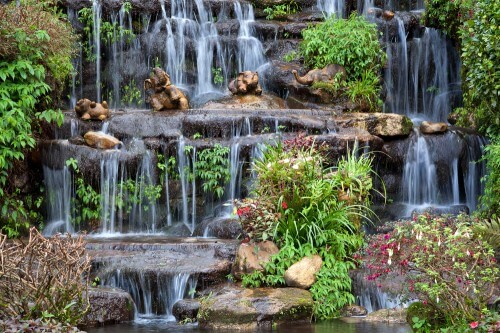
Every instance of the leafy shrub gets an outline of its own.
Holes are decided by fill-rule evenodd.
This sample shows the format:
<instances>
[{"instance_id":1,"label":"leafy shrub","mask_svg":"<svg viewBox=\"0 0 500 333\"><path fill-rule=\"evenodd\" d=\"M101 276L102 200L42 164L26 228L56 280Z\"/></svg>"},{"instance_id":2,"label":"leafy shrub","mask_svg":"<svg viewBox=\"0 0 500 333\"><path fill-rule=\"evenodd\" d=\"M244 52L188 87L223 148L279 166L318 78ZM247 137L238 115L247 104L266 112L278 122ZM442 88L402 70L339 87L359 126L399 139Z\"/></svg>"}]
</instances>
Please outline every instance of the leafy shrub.
<instances>
[{"instance_id":1,"label":"leafy shrub","mask_svg":"<svg viewBox=\"0 0 500 333\"><path fill-rule=\"evenodd\" d=\"M500 139L496 140L485 147L485 153L484 158L486 161L487 170L488 172L483 181L485 181L485 190L484 195L481 196L480 201L481 206L479 212L484 217L496 218L500 217Z\"/></svg>"},{"instance_id":2,"label":"leafy shrub","mask_svg":"<svg viewBox=\"0 0 500 333\"><path fill-rule=\"evenodd\" d=\"M381 88L380 83L380 78L372 71L365 71L362 75L361 80L352 81L348 83L348 89L346 90L346 94L350 99L351 101L356 103L362 106L362 109L366 109L372 111L376 111L382 104L380 97L380 92Z\"/></svg>"},{"instance_id":3,"label":"leafy shrub","mask_svg":"<svg viewBox=\"0 0 500 333\"><path fill-rule=\"evenodd\" d=\"M53 318L63 323L76 324L87 310L88 306L87 288L89 283L88 278L90 267L90 259L85 253L85 245L82 235L74 239L70 234L66 237L55 236L50 239L44 238L35 228L31 228L29 240L25 243L19 241L7 242L5 235L0 234L0 294L0 319L9 319L19 317L24 319Z\"/></svg>"},{"instance_id":4,"label":"leafy shrub","mask_svg":"<svg viewBox=\"0 0 500 333\"><path fill-rule=\"evenodd\" d=\"M205 193L213 193L216 199L220 199L224 193L224 184L230 180L229 160L228 157L230 150L228 147L224 147L219 144L214 145L214 147L202 150L197 153L195 164L196 177L202 181L202 187Z\"/></svg>"},{"instance_id":5,"label":"leafy shrub","mask_svg":"<svg viewBox=\"0 0 500 333\"><path fill-rule=\"evenodd\" d=\"M473 14L472 8L473 2L472 0L456 0L452 1L448 0L426 0L425 10L423 19L424 19L426 26L437 28L445 32L448 36L456 41L459 41L459 32L464 21L465 21L471 18Z\"/></svg>"},{"instance_id":6,"label":"leafy shrub","mask_svg":"<svg viewBox=\"0 0 500 333\"><path fill-rule=\"evenodd\" d=\"M295 138L266 148L262 159L254 162L254 168L258 175L253 193L257 199L250 199L237 206L237 212L241 219L244 230L255 239L264 238L273 229L273 239L280 245L280 252L265 265L264 272L255 272L243 277L243 284L248 286L273 285L285 285L284 272L293 264L305 256L317 254L323 258L323 267L317 275L317 281L310 289L315 302L315 315L317 319L325 319L335 317L343 306L354 302L354 297L350 292L352 283L347 271L355 266L354 261L350 259L353 253L359 249L363 242L360 230L359 216L368 214L369 197L372 185L370 176L371 170L371 157L359 156L354 152L341 159L335 168L327 167L323 146L315 144L312 138L300 135Z\"/></svg>"},{"instance_id":7,"label":"leafy shrub","mask_svg":"<svg viewBox=\"0 0 500 333\"><path fill-rule=\"evenodd\" d=\"M377 74L384 64L386 56L377 37L377 32L376 25L368 22L364 17L353 14L347 19L339 19L334 16L327 18L325 22L310 27L302 31L303 39L300 45L300 53L304 58L305 65L314 68L323 68L330 64L336 64L344 66L347 72L347 82L361 79L363 75L366 71L372 71Z\"/></svg>"},{"instance_id":8,"label":"leafy shrub","mask_svg":"<svg viewBox=\"0 0 500 333\"><path fill-rule=\"evenodd\" d=\"M287 15L294 14L301 11L301 6L293 0L287 0L285 3L279 4L264 8L263 12L266 14L266 20L280 19L284 19Z\"/></svg>"},{"instance_id":9,"label":"leafy shrub","mask_svg":"<svg viewBox=\"0 0 500 333\"><path fill-rule=\"evenodd\" d=\"M420 215L413 221L404 221L398 224L392 232L384 235L380 234L373 237L366 249L366 265L371 272L367 279L376 280L383 276L389 278L399 275L403 281L403 292L409 297L415 297L431 306L438 317L445 318L446 325L455 325L479 320L492 294L499 272L491 246L480 237L475 237L471 224L475 222L468 216L450 217L432 217L428 215Z\"/></svg>"}]
</instances>

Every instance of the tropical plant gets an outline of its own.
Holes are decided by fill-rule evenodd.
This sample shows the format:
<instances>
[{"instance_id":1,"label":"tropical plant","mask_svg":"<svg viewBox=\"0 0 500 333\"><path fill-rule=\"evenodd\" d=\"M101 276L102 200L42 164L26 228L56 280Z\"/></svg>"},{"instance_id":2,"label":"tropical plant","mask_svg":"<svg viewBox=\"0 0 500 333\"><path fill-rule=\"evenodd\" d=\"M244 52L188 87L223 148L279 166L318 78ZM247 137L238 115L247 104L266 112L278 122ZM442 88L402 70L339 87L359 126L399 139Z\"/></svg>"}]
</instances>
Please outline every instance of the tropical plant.
<instances>
[{"instance_id":1,"label":"tropical plant","mask_svg":"<svg viewBox=\"0 0 500 333\"><path fill-rule=\"evenodd\" d=\"M371 111L377 111L383 103L380 97L381 86L380 85L380 79L376 73L372 71L365 71L359 80L349 82L347 85L347 89L345 93L349 98L353 102L357 103L363 107Z\"/></svg>"},{"instance_id":2,"label":"tropical plant","mask_svg":"<svg viewBox=\"0 0 500 333\"><path fill-rule=\"evenodd\" d=\"M123 86L122 89L121 100L124 105L129 106L137 106L141 105L142 101L142 95L140 89L138 88L136 83L134 79L131 79L129 83Z\"/></svg>"},{"instance_id":3,"label":"tropical plant","mask_svg":"<svg viewBox=\"0 0 500 333\"><path fill-rule=\"evenodd\" d=\"M262 159L254 162L254 169L257 174L256 184L252 192L257 199L248 199L236 205L244 231L257 240L268 238L270 230L274 230L272 237L280 247L280 252L264 265L264 272L258 271L243 277L243 284L248 286L273 285L284 285L284 272L302 257L317 254L323 259L323 267L317 275L317 282L310 288L315 302L315 315L317 319L325 319L337 316L342 307L354 301L354 297L351 293L351 280L347 272L356 265L352 256L362 245L363 239L360 229L359 216L369 214L368 206L371 188L371 158L353 152L338 161L335 167L329 167L324 155L326 151L322 145L315 144L313 138L300 135L295 138L266 147Z\"/></svg>"},{"instance_id":4,"label":"tropical plant","mask_svg":"<svg viewBox=\"0 0 500 333\"><path fill-rule=\"evenodd\" d=\"M353 14L347 19L339 19L334 16L329 17L322 23L312 26L302 31L303 39L300 45L300 53L304 58L305 65L314 68L323 68L330 64L337 64L345 67L347 74L347 82L360 80L366 71L371 71L377 76L385 61L386 56L379 42L377 30L375 24L369 23L364 17Z\"/></svg>"},{"instance_id":5,"label":"tropical plant","mask_svg":"<svg viewBox=\"0 0 500 333\"><path fill-rule=\"evenodd\" d=\"M266 20L278 19L278 20L286 18L287 15L294 14L301 11L301 6L293 0L287 0L285 3L279 4L264 8L263 12L266 14Z\"/></svg>"},{"instance_id":6,"label":"tropical plant","mask_svg":"<svg viewBox=\"0 0 500 333\"><path fill-rule=\"evenodd\" d=\"M196 177L202 181L202 187L204 192L213 194L217 200L223 197L224 191L224 184L230 180L229 160L228 157L230 149L228 147L224 147L217 143L213 148L209 148L199 151L197 154L195 162L195 169Z\"/></svg>"},{"instance_id":7,"label":"tropical plant","mask_svg":"<svg viewBox=\"0 0 500 333\"><path fill-rule=\"evenodd\" d=\"M417 298L430 306L439 318L444 318L445 326L461 325L478 320L492 295L499 272L492 247L478 235L474 235L474 229L470 226L476 222L467 216L460 216L456 218L445 216L433 217L426 213L415 217L413 221L404 221L396 225L391 233L375 235L365 249L365 265L372 272L366 277L370 280L376 280L382 277L393 278L398 275L403 282L403 293L410 298Z\"/></svg>"},{"instance_id":8,"label":"tropical plant","mask_svg":"<svg viewBox=\"0 0 500 333\"><path fill-rule=\"evenodd\" d=\"M23 225L29 222L30 213L20 199L14 197L15 187L10 181L9 173L14 169L15 164L24 159L24 154L35 146L34 132L42 121L53 122L61 125L64 117L59 110L55 111L50 107L59 100L64 82L72 70L71 59L75 39L70 26L64 16L54 6L54 1L22 1L18 7L15 2L0 6L0 84L0 203L2 210L0 221L3 230L7 230L10 236L17 236Z\"/></svg>"},{"instance_id":9,"label":"tropical plant","mask_svg":"<svg viewBox=\"0 0 500 333\"><path fill-rule=\"evenodd\" d=\"M446 0L426 0L425 10L423 19L425 22L426 26L432 27L443 30L449 37L459 42L460 29L462 28L462 24L473 16L473 6L474 2L471 0L456 0L452 1Z\"/></svg>"}]
</instances>

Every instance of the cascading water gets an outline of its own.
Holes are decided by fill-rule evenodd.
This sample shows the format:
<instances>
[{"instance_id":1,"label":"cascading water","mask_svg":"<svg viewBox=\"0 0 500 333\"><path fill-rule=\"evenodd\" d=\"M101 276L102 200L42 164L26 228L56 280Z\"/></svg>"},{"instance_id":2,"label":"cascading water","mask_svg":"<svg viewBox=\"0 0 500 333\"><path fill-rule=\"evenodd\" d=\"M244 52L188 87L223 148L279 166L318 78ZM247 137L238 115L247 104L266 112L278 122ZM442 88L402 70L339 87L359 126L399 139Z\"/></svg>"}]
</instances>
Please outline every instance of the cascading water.
<instances>
[{"instance_id":1,"label":"cascading water","mask_svg":"<svg viewBox=\"0 0 500 333\"><path fill-rule=\"evenodd\" d=\"M239 2L235 2L234 7L236 16L239 23L238 42L237 63L239 72L247 70L256 71L259 67L265 63L263 47L261 41L255 37L255 30L253 24L255 21L252 4L246 4L242 6Z\"/></svg>"},{"instance_id":2,"label":"cascading water","mask_svg":"<svg viewBox=\"0 0 500 333\"><path fill-rule=\"evenodd\" d=\"M143 318L160 317L170 320L174 320L172 313L173 305L178 301L187 297L194 297L191 291L195 290L197 282L196 276L192 276L188 273L174 273L134 272L127 272L117 269L110 275L103 278L103 284L109 286L123 289L130 293L135 303L138 316Z\"/></svg>"},{"instance_id":3,"label":"cascading water","mask_svg":"<svg viewBox=\"0 0 500 333\"><path fill-rule=\"evenodd\" d=\"M396 17L398 24L398 42L390 44L387 49L388 56L385 82L387 89L387 95L385 107L386 112L404 114L412 118L420 118L433 121L445 121L453 105L461 97L460 82L460 62L456 49L444 35L435 29L426 28L421 37L407 41L407 34L402 20Z\"/></svg>"},{"instance_id":4,"label":"cascading water","mask_svg":"<svg viewBox=\"0 0 500 333\"><path fill-rule=\"evenodd\" d=\"M345 10L345 1L343 0L318 0L317 5L318 9L324 12L328 15L330 15L334 14L338 17L342 18L344 16Z\"/></svg>"},{"instance_id":5,"label":"cascading water","mask_svg":"<svg viewBox=\"0 0 500 333\"><path fill-rule=\"evenodd\" d=\"M64 233L67 232L71 233L74 231L71 222L71 201L73 197L72 190L72 182L71 173L65 165L62 169L52 169L44 165L43 169L46 192L47 224L43 231L44 235L52 235L58 232Z\"/></svg>"},{"instance_id":6,"label":"cascading water","mask_svg":"<svg viewBox=\"0 0 500 333\"><path fill-rule=\"evenodd\" d=\"M101 234L113 234L122 230L121 219L118 219L116 213L118 195L123 191L122 182L119 182L119 151L112 151L105 155L101 161L101 177L100 181L101 207Z\"/></svg>"},{"instance_id":7,"label":"cascading water","mask_svg":"<svg viewBox=\"0 0 500 333\"><path fill-rule=\"evenodd\" d=\"M485 161L481 161L484 152L484 148L488 141L483 137L475 135L466 135L465 139L467 143L467 158L468 162L465 183L465 189L466 203L470 211L474 211L477 207L479 195L484 192L484 184L481 180L486 174L486 166Z\"/></svg>"},{"instance_id":8,"label":"cascading water","mask_svg":"<svg viewBox=\"0 0 500 333\"><path fill-rule=\"evenodd\" d=\"M93 15L92 17L93 23L92 44L94 48L95 60L96 77L95 81L96 97L97 102L101 102L101 28L101 5L100 0L92 0L92 7ZM89 45L92 43L89 41Z\"/></svg>"}]
</instances>

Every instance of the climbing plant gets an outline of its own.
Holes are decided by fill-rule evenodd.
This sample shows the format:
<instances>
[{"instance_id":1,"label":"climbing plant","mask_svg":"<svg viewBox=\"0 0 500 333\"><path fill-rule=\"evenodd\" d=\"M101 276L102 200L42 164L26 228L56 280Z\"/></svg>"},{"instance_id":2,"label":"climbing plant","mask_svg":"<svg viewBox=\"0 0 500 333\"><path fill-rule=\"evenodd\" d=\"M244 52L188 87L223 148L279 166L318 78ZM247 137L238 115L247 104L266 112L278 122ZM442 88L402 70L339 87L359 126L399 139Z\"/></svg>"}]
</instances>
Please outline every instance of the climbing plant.
<instances>
[{"instance_id":1,"label":"climbing plant","mask_svg":"<svg viewBox=\"0 0 500 333\"><path fill-rule=\"evenodd\" d=\"M63 85L72 69L71 59L75 37L64 15L57 10L56 1L47 1L25 0L18 7L14 2L0 6L0 154L0 204L2 208L0 216L0 226L12 236L20 234L20 226L26 226L29 222L30 211L25 211L16 195L16 188L10 183L9 174L15 164L24 159L26 152L35 146L34 130L38 128L41 121L54 122L60 125L64 119L61 111L51 109L61 94Z\"/></svg>"}]
</instances>

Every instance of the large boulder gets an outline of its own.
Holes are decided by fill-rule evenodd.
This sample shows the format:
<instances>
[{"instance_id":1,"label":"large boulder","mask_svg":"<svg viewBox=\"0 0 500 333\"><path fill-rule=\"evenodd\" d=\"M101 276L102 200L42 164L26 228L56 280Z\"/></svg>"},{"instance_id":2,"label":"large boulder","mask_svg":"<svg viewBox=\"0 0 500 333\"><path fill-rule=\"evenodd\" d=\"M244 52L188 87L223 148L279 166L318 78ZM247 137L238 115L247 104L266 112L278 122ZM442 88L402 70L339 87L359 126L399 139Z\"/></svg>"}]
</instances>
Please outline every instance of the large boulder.
<instances>
[{"instance_id":1,"label":"large boulder","mask_svg":"<svg viewBox=\"0 0 500 333\"><path fill-rule=\"evenodd\" d=\"M316 274L320 271L323 261L319 255L314 255L310 257L305 257L291 266L287 269L284 276L287 286L291 287L295 287L303 289L308 289L315 283L316 279Z\"/></svg>"},{"instance_id":2,"label":"large boulder","mask_svg":"<svg viewBox=\"0 0 500 333\"><path fill-rule=\"evenodd\" d=\"M121 141L116 138L112 136L99 131L100 132L88 131L84 136L85 143L90 147L100 149L112 149L120 145Z\"/></svg>"},{"instance_id":3,"label":"large boulder","mask_svg":"<svg viewBox=\"0 0 500 333\"><path fill-rule=\"evenodd\" d=\"M264 288L246 289L235 286L227 286L216 292L213 293L201 302L198 318L199 325L203 328L237 330L253 330L259 327L270 327L284 323L305 321L309 321L312 315L313 307L313 302L311 294L307 291L295 288Z\"/></svg>"},{"instance_id":4,"label":"large boulder","mask_svg":"<svg viewBox=\"0 0 500 333\"><path fill-rule=\"evenodd\" d=\"M243 274L251 273L257 270L262 271L264 263L268 262L271 256L278 253L279 251L278 247L271 241L264 241L259 243L242 243L238 249L232 272L236 279L240 279Z\"/></svg>"},{"instance_id":5,"label":"large boulder","mask_svg":"<svg viewBox=\"0 0 500 333\"><path fill-rule=\"evenodd\" d=\"M244 234L242 227L238 220L234 218L222 218L219 217L215 218L211 218L203 220L200 224L198 224L193 233L193 236L213 237L217 238L226 239L236 239Z\"/></svg>"},{"instance_id":6,"label":"large boulder","mask_svg":"<svg viewBox=\"0 0 500 333\"><path fill-rule=\"evenodd\" d=\"M351 304L353 305L348 305L344 307L341 311L341 315L344 317L355 317L366 316L368 312L366 308L362 306Z\"/></svg>"},{"instance_id":7,"label":"large boulder","mask_svg":"<svg viewBox=\"0 0 500 333\"><path fill-rule=\"evenodd\" d=\"M408 136L412 131L413 127L413 123L407 116L403 115L388 113L348 113L337 119L337 125L344 128L354 127L366 130L371 134L382 137L399 137Z\"/></svg>"},{"instance_id":8,"label":"large boulder","mask_svg":"<svg viewBox=\"0 0 500 333\"><path fill-rule=\"evenodd\" d=\"M82 319L80 325L83 326L95 326L109 324L114 324L122 322L129 321L134 319L135 307L134 302L129 293L117 288L107 288L102 287L98 288L89 288L88 294L89 296L90 306L89 310Z\"/></svg>"}]
</instances>

